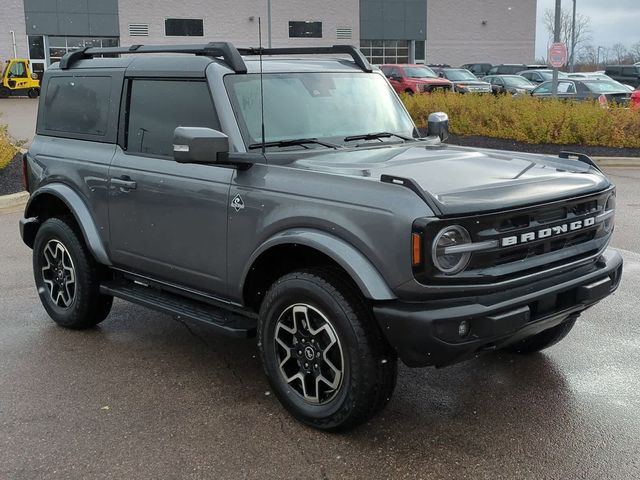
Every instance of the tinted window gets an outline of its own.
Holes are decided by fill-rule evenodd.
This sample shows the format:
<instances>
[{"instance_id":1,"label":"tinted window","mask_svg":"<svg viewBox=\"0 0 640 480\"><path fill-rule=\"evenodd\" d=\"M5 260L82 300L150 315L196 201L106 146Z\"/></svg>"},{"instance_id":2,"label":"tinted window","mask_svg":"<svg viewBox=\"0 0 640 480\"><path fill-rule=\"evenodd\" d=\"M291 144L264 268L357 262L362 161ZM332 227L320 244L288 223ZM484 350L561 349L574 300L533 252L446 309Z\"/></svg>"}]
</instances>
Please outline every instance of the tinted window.
<instances>
[{"instance_id":1,"label":"tinted window","mask_svg":"<svg viewBox=\"0 0 640 480\"><path fill-rule=\"evenodd\" d=\"M43 36L28 36L29 46L29 57L31 60L40 59L45 59L44 45Z\"/></svg>"},{"instance_id":2,"label":"tinted window","mask_svg":"<svg viewBox=\"0 0 640 480\"><path fill-rule=\"evenodd\" d=\"M621 68L617 67L608 67L605 72L606 75L619 75L621 72Z\"/></svg>"},{"instance_id":3,"label":"tinted window","mask_svg":"<svg viewBox=\"0 0 640 480\"><path fill-rule=\"evenodd\" d=\"M175 128L179 126L198 127L206 127L219 130L220 128L206 83L197 81L151 80L134 80L131 85L130 102L128 112L127 151L131 153L141 153L151 155L169 157L173 157L173 136Z\"/></svg>"},{"instance_id":4,"label":"tinted window","mask_svg":"<svg viewBox=\"0 0 640 480\"><path fill-rule=\"evenodd\" d=\"M166 36L203 36L203 19L165 19L165 32Z\"/></svg>"},{"instance_id":5,"label":"tinted window","mask_svg":"<svg viewBox=\"0 0 640 480\"><path fill-rule=\"evenodd\" d=\"M52 131L104 136L106 132L111 91L111 78L106 76L68 77L59 76L50 78L44 102L44 129Z\"/></svg>"},{"instance_id":6,"label":"tinted window","mask_svg":"<svg viewBox=\"0 0 640 480\"><path fill-rule=\"evenodd\" d=\"M625 76L634 76L638 75L638 71L637 67L632 66L630 67L624 67L622 73Z\"/></svg>"},{"instance_id":7,"label":"tinted window","mask_svg":"<svg viewBox=\"0 0 640 480\"><path fill-rule=\"evenodd\" d=\"M322 22L300 21L289 21L289 37L293 38L298 37L318 38L322 38Z\"/></svg>"}]
</instances>

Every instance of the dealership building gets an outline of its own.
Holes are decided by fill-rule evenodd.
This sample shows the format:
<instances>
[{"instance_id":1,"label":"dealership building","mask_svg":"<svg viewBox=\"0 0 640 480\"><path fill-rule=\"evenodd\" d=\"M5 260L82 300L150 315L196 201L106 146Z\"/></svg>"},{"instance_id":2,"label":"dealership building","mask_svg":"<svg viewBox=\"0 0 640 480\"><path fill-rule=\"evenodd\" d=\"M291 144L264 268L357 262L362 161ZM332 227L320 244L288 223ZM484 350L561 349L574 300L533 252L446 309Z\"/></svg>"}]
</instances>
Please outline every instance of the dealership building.
<instances>
[{"instance_id":1,"label":"dealership building","mask_svg":"<svg viewBox=\"0 0 640 480\"><path fill-rule=\"evenodd\" d=\"M239 46L257 46L261 23L263 46L311 46L341 44L357 44L374 64L417 62L458 65L471 62L508 63L530 63L534 61L536 9L536 0L324 0L320 1L280 0L94 0L3 0L3 13L0 17L0 61L12 57L29 58L35 71L40 73L66 53L87 46L108 46L137 44L202 43L210 41L230 41Z\"/></svg>"}]
</instances>

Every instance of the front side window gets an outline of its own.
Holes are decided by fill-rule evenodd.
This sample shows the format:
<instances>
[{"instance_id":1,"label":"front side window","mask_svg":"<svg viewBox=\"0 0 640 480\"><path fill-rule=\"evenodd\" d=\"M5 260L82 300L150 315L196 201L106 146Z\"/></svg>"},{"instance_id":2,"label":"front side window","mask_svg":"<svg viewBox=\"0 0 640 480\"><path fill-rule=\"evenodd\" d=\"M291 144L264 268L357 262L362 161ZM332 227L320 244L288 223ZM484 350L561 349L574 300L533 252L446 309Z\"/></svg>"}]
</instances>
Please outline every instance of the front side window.
<instances>
[{"instance_id":1,"label":"front side window","mask_svg":"<svg viewBox=\"0 0 640 480\"><path fill-rule=\"evenodd\" d=\"M212 103L207 84L203 81L151 80L132 80L128 113L127 140L126 150L130 153L138 153L155 156L173 158L173 136L175 128L179 126L204 127L220 130L220 126Z\"/></svg>"},{"instance_id":2,"label":"front side window","mask_svg":"<svg viewBox=\"0 0 640 480\"><path fill-rule=\"evenodd\" d=\"M307 138L325 139L340 143L348 136L379 132L388 132L412 136L415 125L382 75L367 73L281 73L276 74L264 74L264 102L265 136L266 142ZM225 84L244 139L247 145L261 142L261 112L260 77L256 74L230 75L225 77Z\"/></svg>"},{"instance_id":3,"label":"front side window","mask_svg":"<svg viewBox=\"0 0 640 480\"><path fill-rule=\"evenodd\" d=\"M289 21L289 38L322 38L322 22L308 21Z\"/></svg>"},{"instance_id":4,"label":"front side window","mask_svg":"<svg viewBox=\"0 0 640 480\"><path fill-rule=\"evenodd\" d=\"M177 19L165 19L165 36L204 36L203 19Z\"/></svg>"}]
</instances>

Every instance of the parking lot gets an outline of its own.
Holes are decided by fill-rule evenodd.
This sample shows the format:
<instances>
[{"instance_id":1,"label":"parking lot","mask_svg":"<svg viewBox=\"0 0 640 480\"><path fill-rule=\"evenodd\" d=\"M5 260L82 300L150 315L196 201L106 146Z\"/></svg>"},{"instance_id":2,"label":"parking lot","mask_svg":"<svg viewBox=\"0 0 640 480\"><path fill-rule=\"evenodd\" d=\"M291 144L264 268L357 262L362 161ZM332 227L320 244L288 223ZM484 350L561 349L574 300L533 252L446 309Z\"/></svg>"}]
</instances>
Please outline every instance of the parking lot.
<instances>
[{"instance_id":1,"label":"parking lot","mask_svg":"<svg viewBox=\"0 0 640 480\"><path fill-rule=\"evenodd\" d=\"M0 210L0 293L0 479L173 478L287 478L560 479L640 479L640 374L640 326L638 322L640 278L640 169L607 169L618 188L617 228L613 242L625 259L625 272L619 292L584 314L567 340L543 353L526 357L497 352L441 370L400 368L398 387L387 409L372 422L346 434L325 434L300 425L278 404L263 375L255 342L221 338L201 327L117 300L109 318L96 329L80 332L60 329L48 318L36 295L31 268L31 251L20 242L17 225L21 209ZM37 102L25 98L0 101L0 123L8 122L12 137L27 140L32 137Z\"/></svg>"},{"instance_id":2,"label":"parking lot","mask_svg":"<svg viewBox=\"0 0 640 480\"><path fill-rule=\"evenodd\" d=\"M617 294L585 313L568 339L544 353L525 357L496 352L443 370L400 368L398 387L387 409L369 424L347 434L326 434L301 426L288 415L270 392L258 361L256 343L217 337L202 328L117 300L110 317L96 329L82 332L61 329L48 319L37 298L32 279L30 250L20 242L17 226L20 210L0 213L0 263L4 271L0 279L2 321L0 335L0 479L165 478L325 478L614 479L640 478L640 375L640 327L638 323L640 276L639 170L610 169L609 173L618 186L618 216L614 245L621 250L626 263L622 284Z\"/></svg>"}]
</instances>

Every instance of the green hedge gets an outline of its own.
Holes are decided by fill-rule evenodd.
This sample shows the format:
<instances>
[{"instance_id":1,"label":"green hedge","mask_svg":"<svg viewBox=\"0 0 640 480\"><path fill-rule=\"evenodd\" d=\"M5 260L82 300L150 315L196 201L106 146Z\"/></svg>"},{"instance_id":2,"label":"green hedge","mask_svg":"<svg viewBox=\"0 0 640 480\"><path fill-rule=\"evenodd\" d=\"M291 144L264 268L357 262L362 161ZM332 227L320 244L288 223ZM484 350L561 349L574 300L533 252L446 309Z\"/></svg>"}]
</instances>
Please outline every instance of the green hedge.
<instances>
[{"instance_id":1,"label":"green hedge","mask_svg":"<svg viewBox=\"0 0 640 480\"><path fill-rule=\"evenodd\" d=\"M443 93L434 93L429 95L402 95L403 102L419 127L425 127L428 114L437 111L443 111L449 115L451 133L457 135L474 135L512 140L532 144L576 144L620 148L640 148L640 111L612 106L605 109L596 102L577 102L548 99L542 100L527 96L521 97Z\"/></svg>"},{"instance_id":2,"label":"green hedge","mask_svg":"<svg viewBox=\"0 0 640 480\"><path fill-rule=\"evenodd\" d=\"M7 132L6 126L0 125L0 170L6 167L13 158L17 151L13 144L10 141Z\"/></svg>"}]
</instances>

